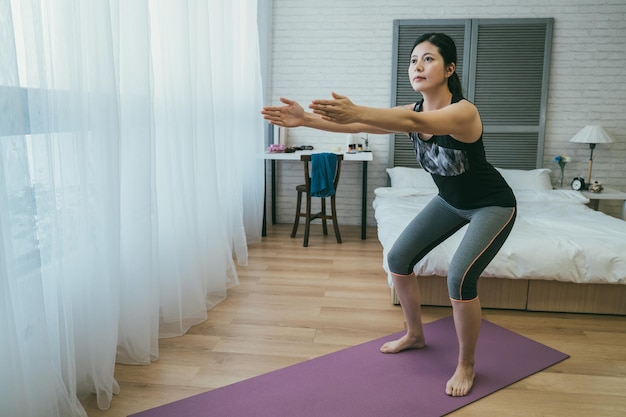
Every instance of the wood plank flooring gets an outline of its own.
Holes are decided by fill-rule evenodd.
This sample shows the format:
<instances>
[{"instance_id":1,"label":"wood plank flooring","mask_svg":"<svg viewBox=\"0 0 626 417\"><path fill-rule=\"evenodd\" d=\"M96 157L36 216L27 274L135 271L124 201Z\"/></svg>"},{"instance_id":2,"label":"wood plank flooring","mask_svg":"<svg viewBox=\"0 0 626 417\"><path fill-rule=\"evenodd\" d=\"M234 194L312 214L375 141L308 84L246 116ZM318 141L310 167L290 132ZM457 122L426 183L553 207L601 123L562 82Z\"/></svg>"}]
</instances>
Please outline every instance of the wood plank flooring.
<instances>
[{"instance_id":1,"label":"wood plank flooring","mask_svg":"<svg viewBox=\"0 0 626 417\"><path fill-rule=\"evenodd\" d=\"M276 225L268 229L268 236L260 243L249 245L249 266L238 268L241 284L230 291L227 299L209 312L208 320L194 327L185 336L160 340L160 359L149 366L116 365L115 374L122 390L107 411L98 410L93 396L83 402L90 417L121 417L294 364L402 330L405 325L400 307L392 305L382 264L382 249L376 238L376 228L368 228L368 240L361 240L359 227L341 227L343 244L337 244L331 230L329 236L323 236L319 227L312 227L309 248L302 247L302 230L298 238L290 239L290 225ZM528 312L484 309L483 316L487 320L569 354L570 358L544 371L529 377L455 412L449 416L497 416L614 417L626 415L626 318L615 316ZM424 321L429 322L452 314L448 307L424 307Z\"/></svg>"}]
</instances>

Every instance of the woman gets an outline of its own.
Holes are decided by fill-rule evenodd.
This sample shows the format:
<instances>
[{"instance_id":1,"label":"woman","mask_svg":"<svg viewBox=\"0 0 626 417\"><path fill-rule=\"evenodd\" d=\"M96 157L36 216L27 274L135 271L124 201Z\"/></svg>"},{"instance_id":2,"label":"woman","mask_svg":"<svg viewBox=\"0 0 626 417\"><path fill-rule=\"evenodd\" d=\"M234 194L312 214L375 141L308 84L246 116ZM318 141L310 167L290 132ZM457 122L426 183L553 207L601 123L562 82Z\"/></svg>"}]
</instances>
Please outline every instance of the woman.
<instances>
[{"instance_id":1,"label":"woman","mask_svg":"<svg viewBox=\"0 0 626 417\"><path fill-rule=\"evenodd\" d=\"M390 272L407 324L407 332L400 339L384 344L380 350L385 353L396 353L406 349L420 349L426 344L423 332L419 288L412 269L428 252L464 226L468 228L449 266L447 281L459 347L459 355L456 370L446 384L445 393L451 396L466 396L475 382L474 359L481 321L481 309L477 291L478 278L505 242L513 226L516 215L516 202L511 189L496 169L486 161L482 137L482 122L477 108L463 97L460 81L456 72L456 47L452 39L442 33L429 33L418 38L413 47L408 72L413 88L424 96L420 102L389 109L374 108L354 105L347 97L332 93L333 99L313 101L310 106L313 112L306 112L294 101L281 99L285 106L265 107L262 112L264 118L276 125L290 127L303 126L336 132L407 133L412 141L421 166L431 174L440 192L405 228L394 244L387 257Z\"/></svg>"}]
</instances>

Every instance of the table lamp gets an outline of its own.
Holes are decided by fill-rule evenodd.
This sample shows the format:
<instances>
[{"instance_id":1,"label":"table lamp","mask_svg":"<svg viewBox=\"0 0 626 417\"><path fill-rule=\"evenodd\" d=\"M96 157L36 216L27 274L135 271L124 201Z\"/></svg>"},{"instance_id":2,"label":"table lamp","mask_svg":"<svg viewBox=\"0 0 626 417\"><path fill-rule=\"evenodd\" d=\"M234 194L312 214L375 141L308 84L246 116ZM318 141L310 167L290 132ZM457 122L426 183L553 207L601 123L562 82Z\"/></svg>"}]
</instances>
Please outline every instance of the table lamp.
<instances>
[{"instance_id":1,"label":"table lamp","mask_svg":"<svg viewBox=\"0 0 626 417\"><path fill-rule=\"evenodd\" d=\"M580 130L574 137L570 139L570 142L583 143L589 143L590 151L591 152L588 164L587 184L591 184L591 178L593 159L593 154L596 144L601 143L610 143L614 142L613 138L600 126L596 125L589 125Z\"/></svg>"}]
</instances>

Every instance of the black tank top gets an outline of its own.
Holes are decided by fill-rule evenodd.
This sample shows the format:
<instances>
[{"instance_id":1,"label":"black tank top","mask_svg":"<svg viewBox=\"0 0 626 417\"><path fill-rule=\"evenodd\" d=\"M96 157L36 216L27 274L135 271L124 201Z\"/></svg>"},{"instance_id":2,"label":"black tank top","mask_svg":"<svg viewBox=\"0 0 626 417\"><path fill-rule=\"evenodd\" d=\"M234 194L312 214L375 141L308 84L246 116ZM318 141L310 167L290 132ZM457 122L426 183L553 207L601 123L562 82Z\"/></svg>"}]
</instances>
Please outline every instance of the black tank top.
<instances>
[{"instance_id":1,"label":"black tank top","mask_svg":"<svg viewBox=\"0 0 626 417\"><path fill-rule=\"evenodd\" d=\"M439 195L451 205L459 209L472 209L489 206L516 207L516 201L512 190L498 171L486 160L482 135L475 143L465 143L457 140L448 135L434 135L428 140L422 140L416 132L411 132L410 136L416 153L417 159L423 169L430 173L439 190ZM415 105L414 111L421 112L423 100ZM462 97L453 97L452 104L465 99Z\"/></svg>"}]
</instances>

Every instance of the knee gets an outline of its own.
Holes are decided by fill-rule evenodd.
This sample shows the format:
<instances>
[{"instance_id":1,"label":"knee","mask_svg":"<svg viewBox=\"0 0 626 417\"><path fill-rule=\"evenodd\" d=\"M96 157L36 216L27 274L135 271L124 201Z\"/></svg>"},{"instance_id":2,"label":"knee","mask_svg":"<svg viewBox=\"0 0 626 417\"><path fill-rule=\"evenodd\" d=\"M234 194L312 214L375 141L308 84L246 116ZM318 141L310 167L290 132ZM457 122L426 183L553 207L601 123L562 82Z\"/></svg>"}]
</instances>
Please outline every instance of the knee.
<instances>
[{"instance_id":1,"label":"knee","mask_svg":"<svg viewBox=\"0 0 626 417\"><path fill-rule=\"evenodd\" d=\"M393 246L387 255L387 261L388 267L390 272L397 275L408 275L412 273L412 268L404 255L398 250Z\"/></svg>"},{"instance_id":2,"label":"knee","mask_svg":"<svg viewBox=\"0 0 626 417\"><path fill-rule=\"evenodd\" d=\"M477 279L472 279L468 277L449 275L447 280L449 296L452 300L459 301L465 301L472 300L478 297L477 284Z\"/></svg>"}]
</instances>

